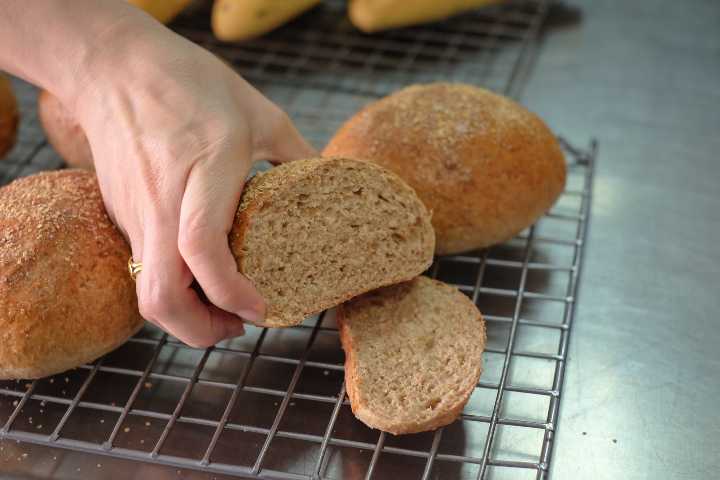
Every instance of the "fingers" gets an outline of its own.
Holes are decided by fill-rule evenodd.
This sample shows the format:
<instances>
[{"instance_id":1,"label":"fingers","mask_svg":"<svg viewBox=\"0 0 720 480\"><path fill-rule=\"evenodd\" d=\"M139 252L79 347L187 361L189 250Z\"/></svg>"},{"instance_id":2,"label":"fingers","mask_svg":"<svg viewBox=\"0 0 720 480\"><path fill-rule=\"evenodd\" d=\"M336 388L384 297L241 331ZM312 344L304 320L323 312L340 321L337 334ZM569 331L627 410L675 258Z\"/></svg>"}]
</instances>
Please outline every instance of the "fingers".
<instances>
[{"instance_id":1,"label":"fingers","mask_svg":"<svg viewBox=\"0 0 720 480\"><path fill-rule=\"evenodd\" d=\"M204 304L192 287L193 276L178 252L176 237L172 228L157 230L151 227L145 231L142 252L133 255L141 255L140 260L143 264L143 271L137 276L137 290L140 312L144 318L156 324L183 342L194 347L209 347L224 339L244 335L243 323L240 318L211 305Z\"/></svg>"},{"instance_id":2,"label":"fingers","mask_svg":"<svg viewBox=\"0 0 720 480\"><path fill-rule=\"evenodd\" d=\"M181 208L178 246L180 253L211 303L252 323L261 322L266 314L264 300L249 280L238 272L236 261L230 250L228 239L248 168L249 162L241 158L229 158L230 153L225 153L211 162L202 162L195 165L189 174ZM229 169L228 165L238 165Z\"/></svg>"},{"instance_id":3,"label":"fingers","mask_svg":"<svg viewBox=\"0 0 720 480\"><path fill-rule=\"evenodd\" d=\"M256 133L255 144L255 152L253 156L253 161L264 160L269 161L275 165L295 160L315 157L319 156L318 152L306 141L289 118L287 114L271 103L266 112L259 121L260 129L254 129Z\"/></svg>"}]
</instances>

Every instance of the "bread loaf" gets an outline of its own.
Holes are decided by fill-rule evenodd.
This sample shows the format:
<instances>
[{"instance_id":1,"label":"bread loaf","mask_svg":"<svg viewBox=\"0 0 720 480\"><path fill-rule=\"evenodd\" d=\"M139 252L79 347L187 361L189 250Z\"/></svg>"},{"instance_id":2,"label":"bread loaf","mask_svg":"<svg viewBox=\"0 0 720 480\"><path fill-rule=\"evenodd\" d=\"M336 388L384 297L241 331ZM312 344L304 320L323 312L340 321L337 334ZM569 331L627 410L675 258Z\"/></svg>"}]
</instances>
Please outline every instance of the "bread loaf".
<instances>
[{"instance_id":1,"label":"bread loaf","mask_svg":"<svg viewBox=\"0 0 720 480\"><path fill-rule=\"evenodd\" d=\"M159 21L163 23L168 23L172 20L187 7L191 0L126 0L130 3L142 9L151 15Z\"/></svg>"},{"instance_id":2,"label":"bread loaf","mask_svg":"<svg viewBox=\"0 0 720 480\"><path fill-rule=\"evenodd\" d=\"M436 254L450 254L486 247L509 239L530 225L551 207L564 188L566 169L564 158L556 138L540 118L512 100L483 89L461 84L436 83L408 87L368 106L345 123L324 150L324 155L362 159L376 163L396 173L413 187L433 215L432 219L436 234Z\"/></svg>"},{"instance_id":3,"label":"bread loaf","mask_svg":"<svg viewBox=\"0 0 720 480\"><path fill-rule=\"evenodd\" d=\"M92 170L93 164L91 149L83 130L70 113L55 96L46 91L41 91L38 97L38 115L48 141L68 166Z\"/></svg>"},{"instance_id":4,"label":"bread loaf","mask_svg":"<svg viewBox=\"0 0 720 480\"><path fill-rule=\"evenodd\" d=\"M500 0L414 0L411 7L406 0L350 0L349 13L352 23L358 28L368 33L386 29L402 27L445 19L456 14L490 4L498 2Z\"/></svg>"},{"instance_id":5,"label":"bread loaf","mask_svg":"<svg viewBox=\"0 0 720 480\"><path fill-rule=\"evenodd\" d=\"M216 0L213 7L212 18L212 26L215 36L219 39L225 41L239 41L252 39L270 31L280 26L309 9L318 4L321 0Z\"/></svg>"},{"instance_id":6,"label":"bread loaf","mask_svg":"<svg viewBox=\"0 0 720 480\"><path fill-rule=\"evenodd\" d=\"M138 311L134 284L126 271L130 250L123 238L106 214L97 183L92 174L76 170L39 174L16 181L0 189L0 379L36 378L58 373L91 361L112 350L127 340L143 323Z\"/></svg>"},{"instance_id":7,"label":"bread loaf","mask_svg":"<svg viewBox=\"0 0 720 480\"><path fill-rule=\"evenodd\" d=\"M299 324L307 316L337 305L343 301L373 289L414 278L431 265L434 246L434 236L428 212L413 190L395 175L369 163L337 158L300 160L282 165L255 177L246 186L230 237L231 249L236 257L239 270L251 280L267 302L267 316L262 326L283 327Z\"/></svg>"},{"instance_id":8,"label":"bread loaf","mask_svg":"<svg viewBox=\"0 0 720 480\"><path fill-rule=\"evenodd\" d=\"M353 299L338 308L338 319L341 342L346 355L345 370L346 388L354 415L368 426L395 434L404 434L432 430L451 423L458 417L474 390L482 370L482 354L486 340L484 322L480 313L469 298L454 288L426 277L419 277L411 281L377 290Z\"/></svg>"},{"instance_id":9,"label":"bread loaf","mask_svg":"<svg viewBox=\"0 0 720 480\"><path fill-rule=\"evenodd\" d=\"M19 115L16 98L13 92L11 84L8 78L0 73L0 158L6 155L15 144L19 119Z\"/></svg>"}]
</instances>

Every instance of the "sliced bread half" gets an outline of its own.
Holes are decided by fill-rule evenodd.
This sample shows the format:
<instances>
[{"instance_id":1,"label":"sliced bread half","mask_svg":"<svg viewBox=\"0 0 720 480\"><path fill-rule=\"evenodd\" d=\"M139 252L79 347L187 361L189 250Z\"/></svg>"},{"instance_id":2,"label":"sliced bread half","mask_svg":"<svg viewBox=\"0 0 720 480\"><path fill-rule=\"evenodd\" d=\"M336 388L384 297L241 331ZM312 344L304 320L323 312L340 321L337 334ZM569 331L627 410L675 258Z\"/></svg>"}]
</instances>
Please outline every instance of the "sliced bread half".
<instances>
[{"instance_id":1,"label":"sliced bread half","mask_svg":"<svg viewBox=\"0 0 720 480\"><path fill-rule=\"evenodd\" d=\"M470 299L456 289L441 282L424 277L419 277L414 280L374 291L343 304L338 310L340 336L346 356L345 371L346 387L354 415L368 426L394 434L405 434L433 430L450 423L458 417L476 386L482 370L482 354L486 339L484 321L479 311Z\"/></svg>"},{"instance_id":2,"label":"sliced bread half","mask_svg":"<svg viewBox=\"0 0 720 480\"><path fill-rule=\"evenodd\" d=\"M396 175L380 167L366 162L337 158L301 160L285 164L255 176L245 188L230 236L230 246L236 258L239 271L249 278L266 300L267 310L262 326L285 327L301 323L305 317L335 306L355 296L380 287L408 280L420 274L431 265L434 248L434 236L429 213L414 191Z\"/></svg>"}]
</instances>

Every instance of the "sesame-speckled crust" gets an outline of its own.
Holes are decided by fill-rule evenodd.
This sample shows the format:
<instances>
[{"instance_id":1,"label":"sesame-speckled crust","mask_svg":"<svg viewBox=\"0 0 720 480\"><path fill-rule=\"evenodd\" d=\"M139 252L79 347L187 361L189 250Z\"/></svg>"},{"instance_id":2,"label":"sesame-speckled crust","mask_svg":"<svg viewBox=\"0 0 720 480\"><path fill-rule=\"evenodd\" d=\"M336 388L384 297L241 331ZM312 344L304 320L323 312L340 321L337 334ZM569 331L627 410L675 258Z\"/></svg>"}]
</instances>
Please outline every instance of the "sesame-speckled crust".
<instances>
[{"instance_id":1,"label":"sesame-speckled crust","mask_svg":"<svg viewBox=\"0 0 720 480\"><path fill-rule=\"evenodd\" d=\"M82 128L67 109L61 104L58 98L43 89L38 96L38 116L45 132L48 141L68 166L90 170L94 169L90 145Z\"/></svg>"},{"instance_id":2,"label":"sesame-speckled crust","mask_svg":"<svg viewBox=\"0 0 720 480\"><path fill-rule=\"evenodd\" d=\"M128 245L106 214L96 180L92 174L75 169L59 172L43 173L15 181L0 190L0 379L38 378L58 373L91 361L112 350L124 342L142 326L143 322L138 312L134 284L128 275L126 266L130 253Z\"/></svg>"},{"instance_id":3,"label":"sesame-speckled crust","mask_svg":"<svg viewBox=\"0 0 720 480\"><path fill-rule=\"evenodd\" d=\"M0 158L5 156L15 144L19 119L19 113L15 96L12 89L10 82L6 77L0 74Z\"/></svg>"},{"instance_id":4,"label":"sesame-speckled crust","mask_svg":"<svg viewBox=\"0 0 720 480\"><path fill-rule=\"evenodd\" d=\"M333 156L337 155L374 162L398 174L414 188L433 215L433 225L436 231L436 254L450 254L486 247L509 239L530 225L551 207L565 186L566 166L559 144L550 130L538 116L511 100L483 89L461 84L436 83L408 87L366 107L343 125L324 150L324 155Z\"/></svg>"}]
</instances>

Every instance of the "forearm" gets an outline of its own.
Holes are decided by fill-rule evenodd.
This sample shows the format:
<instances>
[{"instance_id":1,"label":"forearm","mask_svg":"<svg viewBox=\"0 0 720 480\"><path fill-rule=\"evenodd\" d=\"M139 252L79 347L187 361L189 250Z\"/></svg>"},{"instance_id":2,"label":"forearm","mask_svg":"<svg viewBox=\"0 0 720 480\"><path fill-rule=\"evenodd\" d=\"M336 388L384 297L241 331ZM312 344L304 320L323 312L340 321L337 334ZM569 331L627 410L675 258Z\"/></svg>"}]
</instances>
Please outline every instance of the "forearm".
<instances>
[{"instance_id":1,"label":"forearm","mask_svg":"<svg viewBox=\"0 0 720 480\"><path fill-rule=\"evenodd\" d=\"M131 37L136 30L164 28L149 17L121 0L0 0L0 70L4 70L52 92L69 106L75 103L76 97L93 75L92 69L99 63L98 58L125 47L120 37Z\"/></svg>"}]
</instances>

